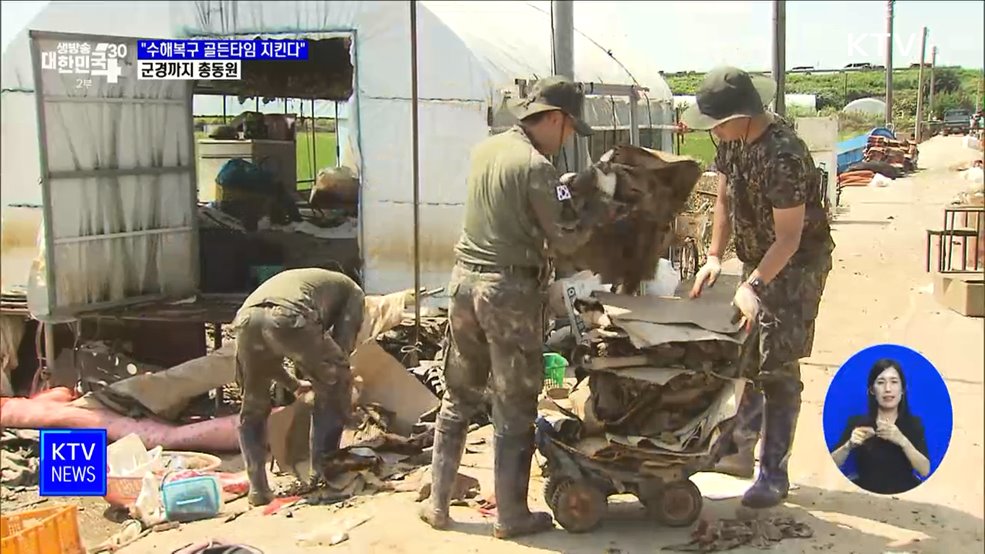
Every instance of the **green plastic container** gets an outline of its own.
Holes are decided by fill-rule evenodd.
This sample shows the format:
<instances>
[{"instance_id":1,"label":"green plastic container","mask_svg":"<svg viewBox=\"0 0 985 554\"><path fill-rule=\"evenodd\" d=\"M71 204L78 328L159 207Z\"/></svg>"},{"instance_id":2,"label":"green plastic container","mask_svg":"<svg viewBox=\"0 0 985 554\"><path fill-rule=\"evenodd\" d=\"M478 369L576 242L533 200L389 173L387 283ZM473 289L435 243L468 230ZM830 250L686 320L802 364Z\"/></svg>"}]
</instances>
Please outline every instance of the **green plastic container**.
<instances>
[{"instance_id":1,"label":"green plastic container","mask_svg":"<svg viewBox=\"0 0 985 554\"><path fill-rule=\"evenodd\" d=\"M567 360L562 356L556 353L543 353L544 371L544 376L545 382L557 387L563 386L568 364Z\"/></svg>"}]
</instances>

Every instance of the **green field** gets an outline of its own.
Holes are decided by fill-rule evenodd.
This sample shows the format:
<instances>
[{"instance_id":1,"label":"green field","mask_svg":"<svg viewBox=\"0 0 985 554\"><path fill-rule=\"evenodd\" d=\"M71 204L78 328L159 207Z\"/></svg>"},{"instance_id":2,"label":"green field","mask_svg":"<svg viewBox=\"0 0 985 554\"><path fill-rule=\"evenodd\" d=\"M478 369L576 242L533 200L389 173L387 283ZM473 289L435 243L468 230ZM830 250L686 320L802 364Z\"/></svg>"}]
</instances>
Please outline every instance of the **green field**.
<instances>
[{"instance_id":1,"label":"green field","mask_svg":"<svg viewBox=\"0 0 985 554\"><path fill-rule=\"evenodd\" d=\"M707 169L711 164L714 159L716 151L714 144L707 132L693 132L687 134L681 147L681 155L686 155L701 161L704 168ZM871 127L870 127L861 132L853 129L839 131L839 142L856 136L862 132L868 131Z\"/></svg>"},{"instance_id":2,"label":"green field","mask_svg":"<svg viewBox=\"0 0 985 554\"><path fill-rule=\"evenodd\" d=\"M336 136L334 132L316 131L315 136L315 150L317 165L313 171L311 143L310 133L297 134L296 139L296 171L298 182L298 190L302 191L309 190L312 185L312 181L318 170L327 167L334 167L336 163ZM208 138L204 132L195 132L196 144L196 160L197 156L198 140Z\"/></svg>"}]
</instances>

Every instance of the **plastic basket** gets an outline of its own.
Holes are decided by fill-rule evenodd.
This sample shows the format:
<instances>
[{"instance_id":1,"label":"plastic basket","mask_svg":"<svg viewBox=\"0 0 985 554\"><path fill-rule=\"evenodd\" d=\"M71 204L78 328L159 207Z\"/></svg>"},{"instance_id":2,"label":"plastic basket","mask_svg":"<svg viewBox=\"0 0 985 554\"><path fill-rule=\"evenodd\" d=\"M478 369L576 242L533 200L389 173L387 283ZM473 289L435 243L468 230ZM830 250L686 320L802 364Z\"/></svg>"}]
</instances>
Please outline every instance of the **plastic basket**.
<instances>
[{"instance_id":1,"label":"plastic basket","mask_svg":"<svg viewBox=\"0 0 985 554\"><path fill-rule=\"evenodd\" d=\"M563 356L555 353L544 353L543 356L545 384L554 387L562 387L564 383L568 362Z\"/></svg>"},{"instance_id":2,"label":"plastic basket","mask_svg":"<svg viewBox=\"0 0 985 554\"><path fill-rule=\"evenodd\" d=\"M0 550L5 554L81 554L85 553L79 533L77 507L73 505L61 505L42 509L25 511L0 516Z\"/></svg>"}]
</instances>

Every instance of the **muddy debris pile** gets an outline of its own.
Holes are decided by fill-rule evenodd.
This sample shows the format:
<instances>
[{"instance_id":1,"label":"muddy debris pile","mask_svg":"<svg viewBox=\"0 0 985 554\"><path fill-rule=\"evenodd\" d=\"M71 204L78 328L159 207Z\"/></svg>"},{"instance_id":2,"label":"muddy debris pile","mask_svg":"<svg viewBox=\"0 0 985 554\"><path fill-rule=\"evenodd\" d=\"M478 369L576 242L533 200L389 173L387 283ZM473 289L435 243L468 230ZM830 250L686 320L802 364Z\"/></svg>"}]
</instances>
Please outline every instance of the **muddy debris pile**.
<instances>
[{"instance_id":1,"label":"muddy debris pile","mask_svg":"<svg viewBox=\"0 0 985 554\"><path fill-rule=\"evenodd\" d=\"M616 463L628 470L669 467L709 458L729 421L734 419L746 383L740 378L740 347L747 335L735 317L727 292L736 288L725 281L695 301L677 297L627 296L597 290L579 299L579 316L586 324L586 330L568 357L576 362L577 372L588 376L573 387L548 391L548 399L541 403L542 414L550 424L558 443L596 461ZM738 282L738 277L723 275L720 280Z\"/></svg>"}]
</instances>

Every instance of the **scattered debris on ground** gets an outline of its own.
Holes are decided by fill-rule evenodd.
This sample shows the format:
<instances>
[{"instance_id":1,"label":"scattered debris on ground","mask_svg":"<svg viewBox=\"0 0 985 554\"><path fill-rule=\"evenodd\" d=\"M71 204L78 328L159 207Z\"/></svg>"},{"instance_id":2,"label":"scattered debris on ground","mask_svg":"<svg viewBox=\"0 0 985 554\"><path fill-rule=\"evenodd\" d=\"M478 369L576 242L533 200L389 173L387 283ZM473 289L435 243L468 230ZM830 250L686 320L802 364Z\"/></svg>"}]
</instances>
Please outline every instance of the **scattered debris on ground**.
<instances>
[{"instance_id":1,"label":"scattered debris on ground","mask_svg":"<svg viewBox=\"0 0 985 554\"><path fill-rule=\"evenodd\" d=\"M802 538L812 538L814 533L810 526L796 521L790 517L774 517L765 519L722 519L711 522L702 519L691 533L691 542L664 547L662 550L682 552L721 552L745 546L763 549L771 547L785 539Z\"/></svg>"}]
</instances>

